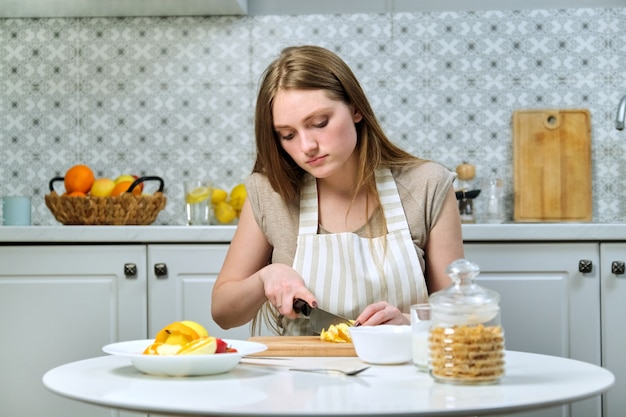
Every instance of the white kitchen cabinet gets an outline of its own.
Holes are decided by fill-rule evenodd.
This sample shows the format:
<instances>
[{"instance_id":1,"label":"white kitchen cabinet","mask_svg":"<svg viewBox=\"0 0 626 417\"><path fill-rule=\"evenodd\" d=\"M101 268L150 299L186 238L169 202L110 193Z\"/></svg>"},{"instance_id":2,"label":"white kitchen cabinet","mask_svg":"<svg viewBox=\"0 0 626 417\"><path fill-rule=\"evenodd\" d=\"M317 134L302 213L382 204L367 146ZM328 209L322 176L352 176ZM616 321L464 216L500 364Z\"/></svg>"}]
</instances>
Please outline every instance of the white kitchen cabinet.
<instances>
[{"instance_id":1,"label":"white kitchen cabinet","mask_svg":"<svg viewBox=\"0 0 626 417\"><path fill-rule=\"evenodd\" d=\"M6 341L0 345L0 357L5 358L0 378L0 416L23 417L138 417L146 414L117 411L89 405L60 397L48 391L41 382L43 373L59 365L91 357L103 355L102 346L119 341L152 338L164 325L179 320L195 320L206 326L210 334L227 339L248 339L251 327L247 325L224 331L212 321L210 307L212 288L228 249L228 244L143 244L113 245L46 245L0 246L0 324Z\"/></svg>"},{"instance_id":2,"label":"white kitchen cabinet","mask_svg":"<svg viewBox=\"0 0 626 417\"><path fill-rule=\"evenodd\" d=\"M195 244L157 245L153 244L148 246L148 267L149 333L154 334L165 325L176 320L193 320L203 324L211 335L222 338L245 340L251 336L251 328L249 324L234 329L224 330L212 321L210 307L212 289L228 249L228 244L217 244L209 245Z\"/></svg>"},{"instance_id":3,"label":"white kitchen cabinet","mask_svg":"<svg viewBox=\"0 0 626 417\"><path fill-rule=\"evenodd\" d=\"M603 243L600 250L601 256L601 290L602 344L603 366L615 374L616 381L615 386L603 396L604 400L603 405L604 417L622 417L626 408L626 361L624 357L626 350L626 328L624 324L626 317L626 276L624 272L624 266L626 262L626 243Z\"/></svg>"},{"instance_id":4,"label":"white kitchen cabinet","mask_svg":"<svg viewBox=\"0 0 626 417\"><path fill-rule=\"evenodd\" d=\"M66 399L51 393L41 384L43 374L51 368L70 362L102 355L101 347L109 343L146 337L147 322L146 291L146 247L141 245L91 246L0 246L0 326L3 338L0 348L2 367L0 374L0 415L15 417L64 417L135 416L139 414L119 412Z\"/></svg>"},{"instance_id":5,"label":"white kitchen cabinet","mask_svg":"<svg viewBox=\"0 0 626 417\"><path fill-rule=\"evenodd\" d=\"M505 330L506 349L561 356L601 365L601 352L600 245L595 243L465 243L465 257L480 266L479 284L497 291L501 297L502 324ZM603 415L601 396L569 405L515 416L555 417L586 417ZM582 272L587 265L591 265L589 272ZM605 417L617 417L617 414L605 415Z\"/></svg>"}]
</instances>

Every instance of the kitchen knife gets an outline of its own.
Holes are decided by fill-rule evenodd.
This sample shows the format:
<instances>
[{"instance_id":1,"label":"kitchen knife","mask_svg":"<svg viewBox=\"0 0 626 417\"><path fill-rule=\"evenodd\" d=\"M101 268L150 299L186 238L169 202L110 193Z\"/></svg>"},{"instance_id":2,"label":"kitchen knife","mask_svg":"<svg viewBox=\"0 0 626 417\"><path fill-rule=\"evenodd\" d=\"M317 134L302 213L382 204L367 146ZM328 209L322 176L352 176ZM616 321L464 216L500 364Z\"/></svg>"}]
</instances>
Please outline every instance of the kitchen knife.
<instances>
[{"instance_id":1,"label":"kitchen knife","mask_svg":"<svg viewBox=\"0 0 626 417\"><path fill-rule=\"evenodd\" d=\"M327 330L331 325L335 325L343 323L347 324L349 326L353 326L353 321L337 315L328 312L319 308L313 308L307 304L303 299L296 299L293 304L293 310L297 313L309 317L311 328L316 334L321 334L322 330Z\"/></svg>"}]
</instances>

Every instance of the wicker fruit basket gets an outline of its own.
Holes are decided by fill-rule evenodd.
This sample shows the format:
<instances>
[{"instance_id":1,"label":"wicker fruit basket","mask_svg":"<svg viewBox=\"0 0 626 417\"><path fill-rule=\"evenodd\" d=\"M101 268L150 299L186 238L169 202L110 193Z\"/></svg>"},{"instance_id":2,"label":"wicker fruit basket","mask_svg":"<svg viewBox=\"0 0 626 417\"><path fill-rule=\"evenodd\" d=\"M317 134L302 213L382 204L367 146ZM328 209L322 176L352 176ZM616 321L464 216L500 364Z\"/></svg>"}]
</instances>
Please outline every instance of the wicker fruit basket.
<instances>
[{"instance_id":1,"label":"wicker fruit basket","mask_svg":"<svg viewBox=\"0 0 626 417\"><path fill-rule=\"evenodd\" d=\"M166 206L166 198L163 194L164 183L162 178L154 176L145 176L134 181L127 192L115 197L96 197L92 196L74 197L63 195L58 195L54 189L54 182L63 182L64 177L55 177L51 179L49 184L50 192L45 198L45 202L57 221L65 225L147 225L154 222L158 214ZM151 195L135 195L130 192L143 181L159 181L160 185L157 191Z\"/></svg>"}]
</instances>

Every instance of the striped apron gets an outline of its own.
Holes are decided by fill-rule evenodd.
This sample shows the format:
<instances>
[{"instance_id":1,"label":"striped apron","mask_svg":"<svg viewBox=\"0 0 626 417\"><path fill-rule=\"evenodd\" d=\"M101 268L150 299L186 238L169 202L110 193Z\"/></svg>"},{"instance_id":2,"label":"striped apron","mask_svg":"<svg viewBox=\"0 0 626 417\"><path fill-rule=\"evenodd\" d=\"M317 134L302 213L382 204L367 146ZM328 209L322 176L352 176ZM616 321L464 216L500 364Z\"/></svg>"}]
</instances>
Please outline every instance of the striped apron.
<instances>
[{"instance_id":1,"label":"striped apron","mask_svg":"<svg viewBox=\"0 0 626 417\"><path fill-rule=\"evenodd\" d=\"M316 179L310 175L305 176L300 202L299 233L293 267L303 278L307 286L318 300L320 308L350 319L355 319L367 305L380 301L387 301L405 313L409 312L410 305L427 301L428 295L424 277L395 182L389 169L378 169L375 173L377 187L387 225L387 235L373 238L364 238L350 232L327 234L318 234L318 203ZM282 318L286 335L312 335L313 331L309 327L308 319L300 318L293 320Z\"/></svg>"}]
</instances>

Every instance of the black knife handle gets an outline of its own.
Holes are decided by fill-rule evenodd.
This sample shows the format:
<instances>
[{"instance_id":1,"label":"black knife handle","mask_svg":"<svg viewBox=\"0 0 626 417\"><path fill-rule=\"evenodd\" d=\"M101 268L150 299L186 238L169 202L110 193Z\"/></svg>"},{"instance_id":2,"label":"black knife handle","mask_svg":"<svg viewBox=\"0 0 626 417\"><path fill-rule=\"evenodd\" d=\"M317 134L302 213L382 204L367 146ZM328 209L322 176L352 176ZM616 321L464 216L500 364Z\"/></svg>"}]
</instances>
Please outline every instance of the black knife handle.
<instances>
[{"instance_id":1,"label":"black knife handle","mask_svg":"<svg viewBox=\"0 0 626 417\"><path fill-rule=\"evenodd\" d=\"M310 315L311 309L311 308L304 300L300 299L295 299L293 305L293 310L298 314L302 313L304 315L308 317Z\"/></svg>"}]
</instances>

